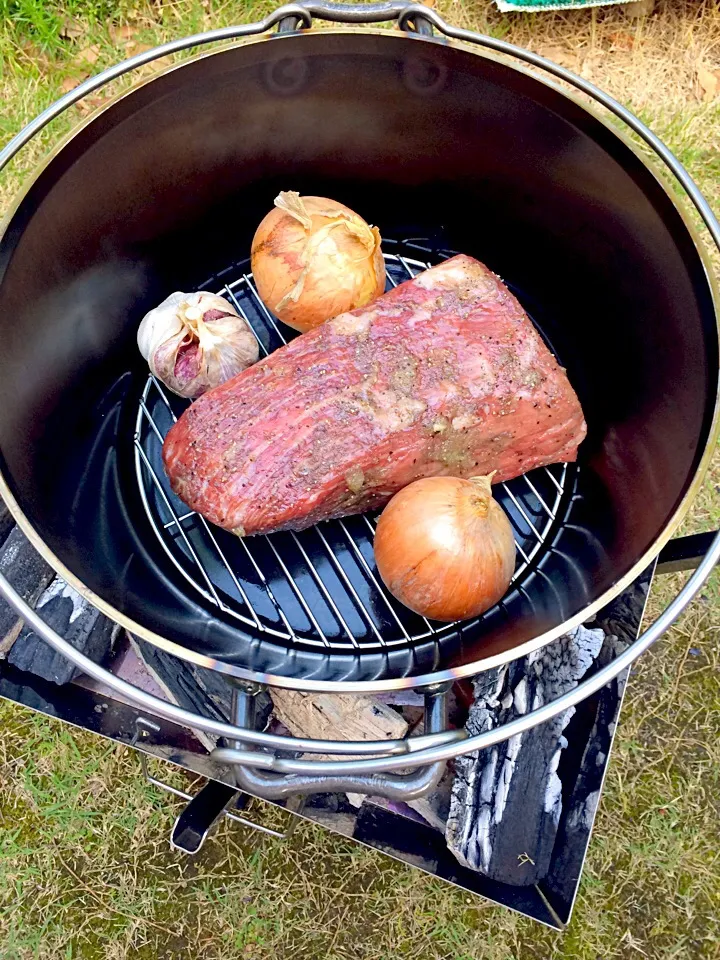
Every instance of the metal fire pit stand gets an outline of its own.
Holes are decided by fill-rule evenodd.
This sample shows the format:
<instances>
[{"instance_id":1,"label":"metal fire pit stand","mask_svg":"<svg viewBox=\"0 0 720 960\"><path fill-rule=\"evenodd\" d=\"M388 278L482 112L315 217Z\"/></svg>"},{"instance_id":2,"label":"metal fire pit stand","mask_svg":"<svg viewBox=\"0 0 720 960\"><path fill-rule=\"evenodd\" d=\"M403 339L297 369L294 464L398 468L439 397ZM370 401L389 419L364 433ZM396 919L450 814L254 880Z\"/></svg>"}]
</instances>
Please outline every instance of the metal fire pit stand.
<instances>
[{"instance_id":1,"label":"metal fire pit stand","mask_svg":"<svg viewBox=\"0 0 720 960\"><path fill-rule=\"evenodd\" d=\"M338 792L277 799L271 802L288 812L278 830L262 824L263 812L253 808L252 796L258 792L250 785L240 791L234 767L217 762L193 732L126 701L106 685L83 676L62 685L26 672L0 659L0 697L136 750L142 772L151 784L177 798L181 805L169 839L173 848L184 853L196 854L214 825L226 817L244 829L238 840L251 851L256 841L248 831L256 831L277 841L287 840L303 819L378 851L408 865L558 930L565 928L570 920L592 831L594 812L603 787L620 714L627 671L580 705L565 732L568 742L559 771L565 798L547 875L535 885L517 886L462 867L448 848L441 825L430 826L409 806L370 797L357 809ZM594 624L626 644L636 637L653 573L670 572L696 564L712 535L698 535L672 542L638 580L598 615ZM160 770L169 764L207 781L180 789L164 781ZM109 672L119 672L131 648L122 643L108 664ZM519 824L508 818L503 827L511 836Z\"/></svg>"},{"instance_id":2,"label":"metal fire pit stand","mask_svg":"<svg viewBox=\"0 0 720 960\"><path fill-rule=\"evenodd\" d=\"M427 733L410 739L375 742L316 740L280 736L253 729L252 689L239 686L233 723L223 723L165 702L116 677L74 649L71 644L52 630L0 575L0 592L35 632L82 671L101 682L129 702L155 716L224 739L230 745L218 747L211 756L216 762L236 766L238 782L259 795L276 798L293 794L346 789L391 797L414 797L438 778L444 762L461 754L484 749L519 734L577 705L623 672L667 630L701 588L720 556L720 533L714 537L693 575L662 615L617 658L561 697L507 724L470 738L462 731L444 730L444 689L454 678L451 670L437 676L440 685L426 690ZM399 0L359 5L307 1L283 6L258 23L219 29L174 41L135 56L78 85L26 126L0 154L0 170L46 125L73 104L113 80L156 59L195 46L256 35L276 28L280 34L310 28L314 17L347 23L394 21L401 30L414 31L431 43L433 29L446 37L487 48L549 73L606 108L643 140L682 187L708 229L716 245L720 248L720 225L688 173L661 141L623 106L591 84L546 59L502 41L448 25L436 12L418 4L406 4ZM275 755L277 750L346 755L346 760L289 759Z\"/></svg>"}]
</instances>

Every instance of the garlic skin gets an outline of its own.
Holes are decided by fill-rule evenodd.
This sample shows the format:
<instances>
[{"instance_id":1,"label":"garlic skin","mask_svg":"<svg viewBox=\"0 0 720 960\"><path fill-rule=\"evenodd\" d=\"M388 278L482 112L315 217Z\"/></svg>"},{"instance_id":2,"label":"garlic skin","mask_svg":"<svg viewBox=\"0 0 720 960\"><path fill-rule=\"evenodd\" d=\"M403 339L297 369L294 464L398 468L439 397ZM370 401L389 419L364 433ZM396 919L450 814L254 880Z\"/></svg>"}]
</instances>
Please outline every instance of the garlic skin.
<instances>
[{"instance_id":1,"label":"garlic skin","mask_svg":"<svg viewBox=\"0 0 720 960\"><path fill-rule=\"evenodd\" d=\"M137 335L138 346L152 373L175 394L192 399L225 382L257 361L259 354L259 344L248 324L224 298L205 291L189 293L174 292L144 317L140 324Z\"/></svg>"}]
</instances>

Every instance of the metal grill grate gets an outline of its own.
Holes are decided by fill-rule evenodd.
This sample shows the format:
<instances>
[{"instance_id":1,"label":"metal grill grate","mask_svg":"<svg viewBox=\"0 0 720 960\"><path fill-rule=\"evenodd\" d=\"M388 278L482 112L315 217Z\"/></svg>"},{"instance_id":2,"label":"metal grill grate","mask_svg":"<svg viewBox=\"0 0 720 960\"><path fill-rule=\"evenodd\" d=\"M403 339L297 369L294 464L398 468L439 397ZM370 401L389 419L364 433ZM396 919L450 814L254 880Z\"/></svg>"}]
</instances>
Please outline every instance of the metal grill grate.
<instances>
[{"instance_id":1,"label":"metal grill grate","mask_svg":"<svg viewBox=\"0 0 720 960\"><path fill-rule=\"evenodd\" d=\"M286 532L242 539L209 524L202 516L189 510L172 492L162 466L161 451L165 435L187 404L149 376L140 400L135 431L136 472L141 496L151 524L167 556L198 593L227 616L236 618L254 633L282 640L284 644L348 652L398 648L440 639L458 625L434 623L407 610L386 591L376 571L372 546L377 516L364 515L324 522L298 534ZM553 529L572 468L565 464L542 469L494 488L495 496L510 518L516 541L518 559L512 585L522 591L522 582L539 561ZM212 289L231 300L252 327L264 356L294 337L296 333L275 320L258 297L246 261L225 270L199 289ZM399 245L384 241L386 261L389 285L394 286L432 265L408 254L431 251L418 242ZM451 254L434 254L433 260L443 259Z\"/></svg>"}]
</instances>

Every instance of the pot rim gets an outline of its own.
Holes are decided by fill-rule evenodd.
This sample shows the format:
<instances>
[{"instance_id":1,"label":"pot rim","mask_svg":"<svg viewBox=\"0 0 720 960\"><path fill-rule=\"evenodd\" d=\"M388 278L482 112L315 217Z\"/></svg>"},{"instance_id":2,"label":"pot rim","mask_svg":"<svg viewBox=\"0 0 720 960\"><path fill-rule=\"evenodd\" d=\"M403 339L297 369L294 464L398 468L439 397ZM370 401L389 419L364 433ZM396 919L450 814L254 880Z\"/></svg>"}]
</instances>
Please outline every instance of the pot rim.
<instances>
[{"instance_id":1,"label":"pot rim","mask_svg":"<svg viewBox=\"0 0 720 960\"><path fill-rule=\"evenodd\" d=\"M256 671L210 657L164 637L127 616L86 586L51 550L26 516L11 491L0 466L0 494L17 524L33 546L60 577L103 614L128 631L179 658L237 679L303 691L370 693L423 686L470 677L535 652L590 619L631 584L655 559L679 527L703 484L720 436L720 378L718 374L714 409L705 447L683 497L663 529L653 543L621 578L578 613L547 631L507 651L463 665L414 676L401 676L376 680L316 680L311 677L294 677ZM488 39L478 34L477 40L427 37L397 29L391 31L374 27L351 26L301 32L300 35L367 34L448 45L501 64L553 90L586 112L629 150L649 172L678 214L692 242L703 268L712 301L720 350L720 292L706 245L685 207L669 188L658 161L663 156L654 148L658 157L646 158L625 131L613 126L599 109L599 100L589 104L576 93L538 73L539 68L523 58L524 49L503 42L504 51L475 46ZM298 37L298 32L218 39L220 45L158 70L111 97L71 129L40 161L19 191L0 227L0 245L21 204L41 174L71 141L100 116L121 100L157 79L198 61L243 46L282 40L284 36ZM625 110L633 122L625 121L637 134L649 130L637 117ZM157 58L161 46L135 58L140 66ZM688 182L697 189L687 171L678 163ZM666 161L666 165L684 188L684 183ZM70 98L63 110L80 98ZM348 662L357 659L356 654L347 656ZM573 78L573 74L563 68L563 74ZM101 86L116 77L109 75ZM96 79L112 72L111 67ZM667 155L674 160L674 156L665 148ZM336 660L344 654L334 654Z\"/></svg>"}]
</instances>

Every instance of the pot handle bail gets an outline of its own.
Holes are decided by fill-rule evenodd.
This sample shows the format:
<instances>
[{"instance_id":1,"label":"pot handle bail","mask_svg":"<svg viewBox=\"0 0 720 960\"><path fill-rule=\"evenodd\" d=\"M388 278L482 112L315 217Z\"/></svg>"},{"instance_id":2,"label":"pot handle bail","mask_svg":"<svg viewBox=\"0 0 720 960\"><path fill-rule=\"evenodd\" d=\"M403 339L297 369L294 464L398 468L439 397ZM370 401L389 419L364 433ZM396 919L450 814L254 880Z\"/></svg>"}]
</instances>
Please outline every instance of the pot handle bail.
<instances>
[{"instance_id":1,"label":"pot handle bail","mask_svg":"<svg viewBox=\"0 0 720 960\"><path fill-rule=\"evenodd\" d=\"M409 3L404 0L379 0L369 3L344 3L331 0L300 0L295 6L302 9L309 17L338 23L363 24L380 22L397 21L402 29L425 36L432 36L433 30L430 21L422 14L428 9L421 3ZM277 32L282 34L292 32L307 26L298 15L290 15L280 21Z\"/></svg>"},{"instance_id":2,"label":"pot handle bail","mask_svg":"<svg viewBox=\"0 0 720 960\"><path fill-rule=\"evenodd\" d=\"M442 760L420 767L414 765L411 771L406 773L334 774L331 760L326 773L316 774L279 773L256 768L258 753L242 741L235 741L233 745L216 747L210 754L216 762L233 765L237 786L241 789L267 800L280 800L294 796L327 792L355 793L383 797L391 800L407 802L423 796L437 785L445 771L446 761ZM444 682L425 688L425 732L430 734L441 733L447 729L448 694L452 683ZM255 695L262 689L256 684L239 683L234 688L232 721L238 728L255 729Z\"/></svg>"}]
</instances>

